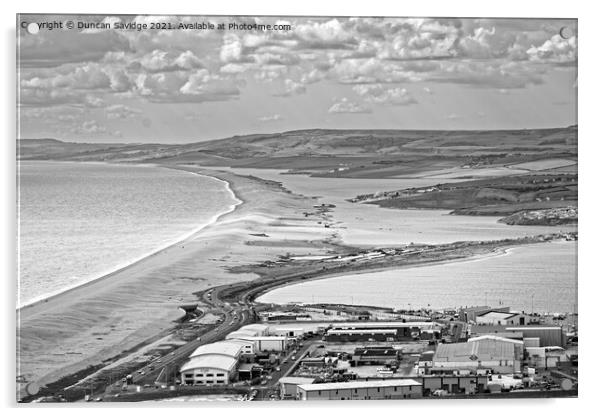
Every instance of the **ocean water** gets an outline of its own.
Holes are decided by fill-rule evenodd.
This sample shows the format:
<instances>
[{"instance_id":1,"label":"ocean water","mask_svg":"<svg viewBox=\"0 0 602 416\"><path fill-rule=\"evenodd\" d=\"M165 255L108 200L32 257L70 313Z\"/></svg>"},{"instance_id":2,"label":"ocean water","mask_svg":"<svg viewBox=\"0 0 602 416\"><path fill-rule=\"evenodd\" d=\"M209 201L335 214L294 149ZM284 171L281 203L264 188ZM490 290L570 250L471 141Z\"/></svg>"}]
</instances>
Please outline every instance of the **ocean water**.
<instances>
[{"instance_id":1,"label":"ocean water","mask_svg":"<svg viewBox=\"0 0 602 416\"><path fill-rule=\"evenodd\" d=\"M18 174L18 307L81 284L116 270L184 238L216 220L220 214L230 211L238 201L224 181L187 172L152 166L87 163L26 161L20 163Z\"/></svg>"},{"instance_id":2,"label":"ocean water","mask_svg":"<svg viewBox=\"0 0 602 416\"><path fill-rule=\"evenodd\" d=\"M434 309L472 305L510 306L512 310L544 312L573 312L577 310L577 242L553 242L513 247L503 254L475 259L428 266L347 275L311 281L274 289L259 298L260 302L282 304L293 302L312 303L340 303L362 305L375 305L399 308L411 308L430 307Z\"/></svg>"}]
</instances>

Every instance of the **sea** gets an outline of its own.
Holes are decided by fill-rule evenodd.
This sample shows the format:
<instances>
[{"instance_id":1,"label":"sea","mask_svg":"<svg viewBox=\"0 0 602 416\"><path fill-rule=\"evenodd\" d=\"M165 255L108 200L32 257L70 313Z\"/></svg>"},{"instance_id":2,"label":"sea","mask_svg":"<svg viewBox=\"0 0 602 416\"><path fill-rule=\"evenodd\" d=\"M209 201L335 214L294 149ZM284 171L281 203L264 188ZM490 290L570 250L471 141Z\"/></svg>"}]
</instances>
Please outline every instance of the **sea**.
<instances>
[{"instance_id":1,"label":"sea","mask_svg":"<svg viewBox=\"0 0 602 416\"><path fill-rule=\"evenodd\" d=\"M218 179L189 172L148 165L135 165L68 162L24 161L19 163L17 175L17 208L18 222L17 243L18 259L17 308L32 303L103 276L186 238L215 221L221 215L232 210L239 201L231 191L227 183Z\"/></svg>"},{"instance_id":2,"label":"sea","mask_svg":"<svg viewBox=\"0 0 602 416\"><path fill-rule=\"evenodd\" d=\"M433 265L373 272L348 274L340 276L305 282L275 289L258 298L258 302L279 304L296 303L336 303L360 305L372 305L413 310L421 308L441 309L455 307L485 305L496 307L508 306L513 310L543 313L577 313L577 242L556 241L514 247L493 255L479 258Z\"/></svg>"}]
</instances>

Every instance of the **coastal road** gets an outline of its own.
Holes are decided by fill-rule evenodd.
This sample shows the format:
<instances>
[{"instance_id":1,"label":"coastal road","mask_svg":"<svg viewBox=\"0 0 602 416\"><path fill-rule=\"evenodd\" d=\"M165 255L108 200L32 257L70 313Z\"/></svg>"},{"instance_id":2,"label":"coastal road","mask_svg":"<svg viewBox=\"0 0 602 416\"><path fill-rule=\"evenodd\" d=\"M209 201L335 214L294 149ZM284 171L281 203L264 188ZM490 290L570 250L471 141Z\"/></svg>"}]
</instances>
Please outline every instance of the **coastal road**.
<instances>
[{"instance_id":1,"label":"coastal road","mask_svg":"<svg viewBox=\"0 0 602 416\"><path fill-rule=\"evenodd\" d=\"M176 373L181 365L186 361L191 353L197 348L202 345L212 343L224 339L227 334L236 330L242 326L254 322L255 316L249 305L231 304L222 301L219 296L220 292L219 288L211 288L199 294L203 303L212 309L216 309L220 311L222 316L222 321L209 331L199 336L199 338L189 342L166 355L153 360L133 374L133 384L153 384L163 369L167 374L172 375Z\"/></svg>"}]
</instances>

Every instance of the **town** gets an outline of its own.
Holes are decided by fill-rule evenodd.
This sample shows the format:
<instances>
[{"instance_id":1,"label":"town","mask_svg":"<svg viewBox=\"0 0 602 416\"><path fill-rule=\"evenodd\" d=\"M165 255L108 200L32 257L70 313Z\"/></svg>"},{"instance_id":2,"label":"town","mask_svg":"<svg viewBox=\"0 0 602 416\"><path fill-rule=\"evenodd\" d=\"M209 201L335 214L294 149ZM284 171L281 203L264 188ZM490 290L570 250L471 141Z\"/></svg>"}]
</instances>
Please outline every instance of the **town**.
<instances>
[{"instance_id":1,"label":"town","mask_svg":"<svg viewBox=\"0 0 602 416\"><path fill-rule=\"evenodd\" d=\"M207 317L194 305L181 305L185 313L180 330L191 340L173 349L160 348L142 358L137 369L120 378L118 366L111 370L111 383L103 389L84 380L55 397L38 397L38 401L62 401L82 387L87 401L142 401L197 396L235 400L360 400L473 397L564 397L577 395L578 355L577 314L542 314L513 311L508 307L479 306L445 310L402 310L352 305L303 304L280 306L255 304L251 305L224 305L231 312L216 317L213 324L206 325ZM216 290L204 294L208 302L218 302Z\"/></svg>"}]
</instances>

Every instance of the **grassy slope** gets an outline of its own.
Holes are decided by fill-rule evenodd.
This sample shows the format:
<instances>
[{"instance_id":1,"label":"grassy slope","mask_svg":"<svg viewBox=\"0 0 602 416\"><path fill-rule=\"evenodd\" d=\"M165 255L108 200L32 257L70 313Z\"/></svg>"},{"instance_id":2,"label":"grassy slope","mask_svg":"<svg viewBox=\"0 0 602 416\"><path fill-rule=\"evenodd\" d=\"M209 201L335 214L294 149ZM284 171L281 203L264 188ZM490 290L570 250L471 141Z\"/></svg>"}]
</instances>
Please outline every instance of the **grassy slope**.
<instances>
[{"instance_id":1,"label":"grassy slope","mask_svg":"<svg viewBox=\"0 0 602 416\"><path fill-rule=\"evenodd\" d=\"M404 190L386 193L381 195L364 195L357 198L383 207L404 209L413 208L421 208L453 210L457 214L486 215L508 215L519 211L572 206L577 206L577 174L539 174L537 175L521 175L474 180L449 184L443 184L424 189Z\"/></svg>"},{"instance_id":2,"label":"grassy slope","mask_svg":"<svg viewBox=\"0 0 602 416\"><path fill-rule=\"evenodd\" d=\"M104 161L123 161L176 164L193 164L213 166L230 166L306 170L316 176L347 177L387 177L411 174L425 170L446 169L465 165L474 166L493 166L551 158L577 158L577 127L555 129L488 131L368 130L304 130L270 134L255 134L181 145L135 144L90 144L68 143L50 140L20 140L19 145L20 159L44 159Z\"/></svg>"}]
</instances>

